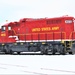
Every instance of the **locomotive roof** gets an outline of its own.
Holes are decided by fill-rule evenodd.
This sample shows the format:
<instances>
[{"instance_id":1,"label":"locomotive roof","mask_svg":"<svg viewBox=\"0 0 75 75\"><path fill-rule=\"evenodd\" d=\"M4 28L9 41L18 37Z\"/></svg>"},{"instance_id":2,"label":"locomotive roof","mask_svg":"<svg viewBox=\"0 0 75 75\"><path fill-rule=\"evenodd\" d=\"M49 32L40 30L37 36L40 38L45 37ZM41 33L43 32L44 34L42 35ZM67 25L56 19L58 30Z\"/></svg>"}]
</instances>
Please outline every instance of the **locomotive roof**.
<instances>
[{"instance_id":1,"label":"locomotive roof","mask_svg":"<svg viewBox=\"0 0 75 75\"><path fill-rule=\"evenodd\" d=\"M48 17L44 18L24 18L19 20L19 22L22 22L25 21L23 22L28 21L42 21L52 19L52 20L55 19L59 19L70 18L74 18L75 19L74 17L68 16L61 16L63 17L59 17L47 18ZM16 22L10 22L3 25L4 26L9 26L7 25L18 23L18 21Z\"/></svg>"},{"instance_id":2,"label":"locomotive roof","mask_svg":"<svg viewBox=\"0 0 75 75\"><path fill-rule=\"evenodd\" d=\"M20 23L22 21L37 21L50 19L58 19L69 18L73 18L75 17L67 16L61 16L63 17L59 17L47 18L48 17L44 18L26 18L20 19Z\"/></svg>"}]
</instances>

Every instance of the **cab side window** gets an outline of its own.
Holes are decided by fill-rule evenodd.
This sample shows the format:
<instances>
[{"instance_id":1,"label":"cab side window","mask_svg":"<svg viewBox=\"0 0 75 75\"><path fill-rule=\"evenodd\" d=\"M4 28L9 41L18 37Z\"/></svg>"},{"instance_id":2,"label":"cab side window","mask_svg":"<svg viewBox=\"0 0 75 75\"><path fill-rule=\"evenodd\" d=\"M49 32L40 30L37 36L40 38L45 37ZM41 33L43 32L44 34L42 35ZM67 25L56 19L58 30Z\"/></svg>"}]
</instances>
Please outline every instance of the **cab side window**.
<instances>
[{"instance_id":1,"label":"cab side window","mask_svg":"<svg viewBox=\"0 0 75 75\"><path fill-rule=\"evenodd\" d=\"M11 26L8 26L8 30L11 30Z\"/></svg>"}]
</instances>

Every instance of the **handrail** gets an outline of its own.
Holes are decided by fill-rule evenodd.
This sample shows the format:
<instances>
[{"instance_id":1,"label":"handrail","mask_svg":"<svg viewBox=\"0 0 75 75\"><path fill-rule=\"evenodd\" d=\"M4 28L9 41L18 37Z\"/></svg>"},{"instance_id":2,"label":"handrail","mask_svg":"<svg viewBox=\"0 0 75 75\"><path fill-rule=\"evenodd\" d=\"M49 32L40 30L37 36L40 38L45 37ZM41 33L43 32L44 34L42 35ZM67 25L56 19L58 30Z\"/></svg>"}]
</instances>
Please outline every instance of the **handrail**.
<instances>
[{"instance_id":1,"label":"handrail","mask_svg":"<svg viewBox=\"0 0 75 75\"><path fill-rule=\"evenodd\" d=\"M52 33L57 34L62 34L60 35L64 34L64 39L66 39L66 32L52 32L40 33L30 33L22 34L18 34L14 31L16 30L11 30L13 31L15 35L19 36L20 35L27 35L38 34L36 35L41 34L48 34L46 35L50 34L54 34ZM61 38L60 37L60 39L61 39Z\"/></svg>"},{"instance_id":2,"label":"handrail","mask_svg":"<svg viewBox=\"0 0 75 75\"><path fill-rule=\"evenodd\" d=\"M74 39L73 36L73 35L75 32L74 31L70 33L69 39L73 39L72 40Z\"/></svg>"}]
</instances>

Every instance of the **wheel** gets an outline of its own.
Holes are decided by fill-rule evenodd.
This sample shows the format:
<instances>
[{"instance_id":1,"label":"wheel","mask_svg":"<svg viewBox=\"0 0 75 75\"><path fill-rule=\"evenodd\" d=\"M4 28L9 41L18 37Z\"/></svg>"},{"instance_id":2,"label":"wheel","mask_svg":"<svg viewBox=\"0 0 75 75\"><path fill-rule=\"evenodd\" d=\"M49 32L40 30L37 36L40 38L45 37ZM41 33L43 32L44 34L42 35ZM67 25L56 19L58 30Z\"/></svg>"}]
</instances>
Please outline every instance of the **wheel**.
<instances>
[{"instance_id":1,"label":"wheel","mask_svg":"<svg viewBox=\"0 0 75 75\"><path fill-rule=\"evenodd\" d=\"M74 53L70 52L68 53L72 55Z\"/></svg>"},{"instance_id":2,"label":"wheel","mask_svg":"<svg viewBox=\"0 0 75 75\"><path fill-rule=\"evenodd\" d=\"M56 51L54 48L52 51L52 55L55 55Z\"/></svg>"},{"instance_id":3,"label":"wheel","mask_svg":"<svg viewBox=\"0 0 75 75\"><path fill-rule=\"evenodd\" d=\"M41 45L43 46L40 47L41 53L42 54L43 54L47 55L48 53L48 46Z\"/></svg>"},{"instance_id":4,"label":"wheel","mask_svg":"<svg viewBox=\"0 0 75 75\"><path fill-rule=\"evenodd\" d=\"M10 54L13 54L13 52L14 51L10 50Z\"/></svg>"},{"instance_id":5,"label":"wheel","mask_svg":"<svg viewBox=\"0 0 75 75\"><path fill-rule=\"evenodd\" d=\"M65 55L66 55L66 53L65 49L62 49L62 53L60 54Z\"/></svg>"},{"instance_id":6,"label":"wheel","mask_svg":"<svg viewBox=\"0 0 75 75\"><path fill-rule=\"evenodd\" d=\"M43 55L47 54L47 50L46 52L43 48L41 51L42 56Z\"/></svg>"},{"instance_id":7,"label":"wheel","mask_svg":"<svg viewBox=\"0 0 75 75\"><path fill-rule=\"evenodd\" d=\"M4 49L3 52L4 50L5 54L10 54L10 52L8 50Z\"/></svg>"},{"instance_id":8,"label":"wheel","mask_svg":"<svg viewBox=\"0 0 75 75\"><path fill-rule=\"evenodd\" d=\"M46 56L48 53L48 49L46 49L44 53Z\"/></svg>"},{"instance_id":9,"label":"wheel","mask_svg":"<svg viewBox=\"0 0 75 75\"><path fill-rule=\"evenodd\" d=\"M66 54L65 47L62 45L60 45L59 48L60 50L60 54L65 55Z\"/></svg>"},{"instance_id":10,"label":"wheel","mask_svg":"<svg viewBox=\"0 0 75 75\"><path fill-rule=\"evenodd\" d=\"M20 52L17 52L17 54L20 54Z\"/></svg>"},{"instance_id":11,"label":"wheel","mask_svg":"<svg viewBox=\"0 0 75 75\"><path fill-rule=\"evenodd\" d=\"M9 45L5 45L3 50L5 53L6 54L10 54L10 52Z\"/></svg>"},{"instance_id":12,"label":"wheel","mask_svg":"<svg viewBox=\"0 0 75 75\"><path fill-rule=\"evenodd\" d=\"M44 53L44 49L42 44L40 47L41 54L43 55Z\"/></svg>"}]
</instances>

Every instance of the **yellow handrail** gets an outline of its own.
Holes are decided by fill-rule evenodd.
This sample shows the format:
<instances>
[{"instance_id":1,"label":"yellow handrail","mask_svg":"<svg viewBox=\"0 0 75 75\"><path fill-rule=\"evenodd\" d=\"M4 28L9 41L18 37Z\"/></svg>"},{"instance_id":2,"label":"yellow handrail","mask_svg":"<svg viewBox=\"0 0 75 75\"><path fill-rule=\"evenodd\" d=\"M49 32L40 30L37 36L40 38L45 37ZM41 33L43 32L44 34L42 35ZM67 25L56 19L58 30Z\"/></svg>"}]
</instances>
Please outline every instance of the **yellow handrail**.
<instances>
[{"instance_id":1,"label":"yellow handrail","mask_svg":"<svg viewBox=\"0 0 75 75\"><path fill-rule=\"evenodd\" d=\"M22 34L18 34L14 31L16 30L11 30L15 33L14 34L18 36L19 35L26 35L37 34L53 34L54 33L55 34L64 33L64 39L66 39L66 32L52 32L40 33L30 33Z\"/></svg>"},{"instance_id":2,"label":"yellow handrail","mask_svg":"<svg viewBox=\"0 0 75 75\"><path fill-rule=\"evenodd\" d=\"M74 39L72 38L73 36L73 35L75 32L71 32L69 38L70 39Z\"/></svg>"}]
</instances>

